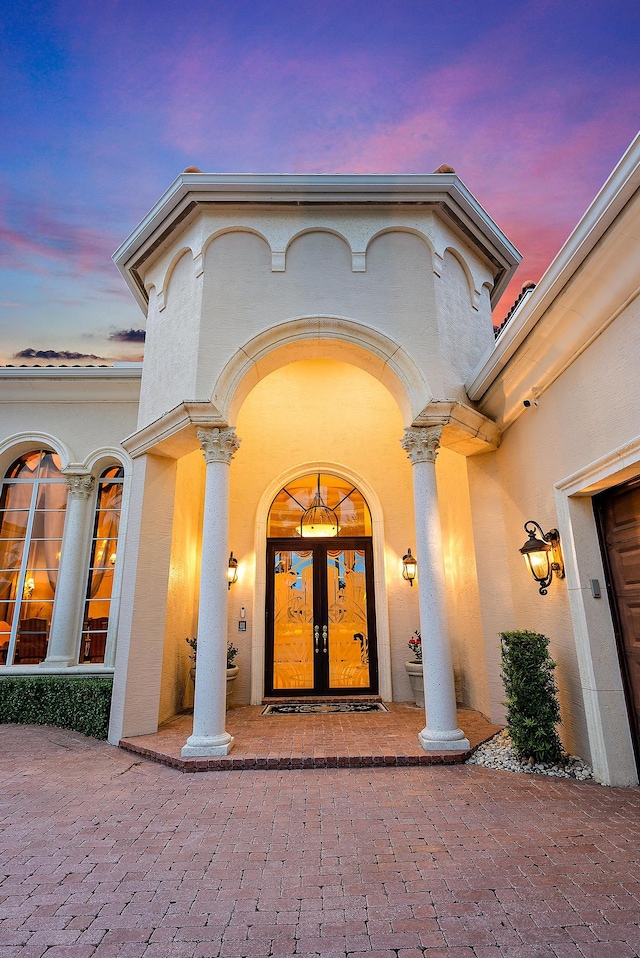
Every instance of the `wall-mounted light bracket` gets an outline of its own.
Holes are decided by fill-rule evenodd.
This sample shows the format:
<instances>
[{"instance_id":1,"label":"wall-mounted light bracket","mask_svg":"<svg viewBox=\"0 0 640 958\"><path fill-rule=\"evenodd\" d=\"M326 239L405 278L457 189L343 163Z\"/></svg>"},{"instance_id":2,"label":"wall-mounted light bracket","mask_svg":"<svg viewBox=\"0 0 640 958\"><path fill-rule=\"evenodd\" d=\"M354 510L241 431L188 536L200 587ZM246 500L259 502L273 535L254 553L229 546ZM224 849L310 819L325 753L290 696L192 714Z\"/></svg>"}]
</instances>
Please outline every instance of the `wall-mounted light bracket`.
<instances>
[{"instance_id":1,"label":"wall-mounted light bracket","mask_svg":"<svg viewBox=\"0 0 640 958\"><path fill-rule=\"evenodd\" d=\"M528 569L539 586L539 593L545 596L554 575L561 579L565 577L563 557L558 530L554 528L545 534L539 524L532 520L525 522L524 528L529 537L519 551L523 556Z\"/></svg>"},{"instance_id":2,"label":"wall-mounted light bracket","mask_svg":"<svg viewBox=\"0 0 640 958\"><path fill-rule=\"evenodd\" d=\"M410 546L402 559L403 565L403 578L408 581L411 587L413 586L413 582L416 577L417 567L417 559L412 554Z\"/></svg>"},{"instance_id":3,"label":"wall-mounted light bracket","mask_svg":"<svg viewBox=\"0 0 640 958\"><path fill-rule=\"evenodd\" d=\"M231 551L229 559L228 568L228 589L230 589L232 584L236 583L238 578L238 560L233 556L233 552Z\"/></svg>"}]
</instances>

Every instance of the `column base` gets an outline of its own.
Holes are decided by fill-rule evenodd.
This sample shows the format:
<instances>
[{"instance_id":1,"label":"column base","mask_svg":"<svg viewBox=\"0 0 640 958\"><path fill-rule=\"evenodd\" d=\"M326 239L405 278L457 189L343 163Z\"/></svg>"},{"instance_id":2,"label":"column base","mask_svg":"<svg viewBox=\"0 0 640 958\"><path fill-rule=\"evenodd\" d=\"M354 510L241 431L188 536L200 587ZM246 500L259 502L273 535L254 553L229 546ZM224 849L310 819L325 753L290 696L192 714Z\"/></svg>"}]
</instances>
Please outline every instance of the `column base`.
<instances>
[{"instance_id":1,"label":"column base","mask_svg":"<svg viewBox=\"0 0 640 958\"><path fill-rule=\"evenodd\" d=\"M234 739L230 734L225 732L221 735L215 736L190 736L185 745L181 751L181 757L185 758L194 757L204 757L216 755L225 755L232 751L234 743Z\"/></svg>"},{"instance_id":2,"label":"column base","mask_svg":"<svg viewBox=\"0 0 640 958\"><path fill-rule=\"evenodd\" d=\"M461 729L446 730L425 728L418 735L419 742L422 748L426 751L464 751L471 749L470 743Z\"/></svg>"},{"instance_id":3,"label":"column base","mask_svg":"<svg viewBox=\"0 0 640 958\"><path fill-rule=\"evenodd\" d=\"M78 664L77 660L74 658L61 656L49 657L37 664L40 669L56 669L68 667L73 667Z\"/></svg>"}]
</instances>

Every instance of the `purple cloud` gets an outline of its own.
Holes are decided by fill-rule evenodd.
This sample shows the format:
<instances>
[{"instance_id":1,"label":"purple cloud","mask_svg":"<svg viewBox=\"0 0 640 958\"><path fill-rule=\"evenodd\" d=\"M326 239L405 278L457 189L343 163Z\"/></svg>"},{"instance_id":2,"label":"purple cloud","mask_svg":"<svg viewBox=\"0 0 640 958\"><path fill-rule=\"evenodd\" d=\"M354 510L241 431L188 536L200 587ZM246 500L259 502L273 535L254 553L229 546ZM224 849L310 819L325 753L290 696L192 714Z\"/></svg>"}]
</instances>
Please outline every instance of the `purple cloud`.
<instances>
[{"instance_id":1,"label":"purple cloud","mask_svg":"<svg viewBox=\"0 0 640 958\"><path fill-rule=\"evenodd\" d=\"M126 343L144 343L146 336L146 330L130 328L128 329L124 329L116 330L109 334L108 339L110 341Z\"/></svg>"},{"instance_id":2,"label":"purple cloud","mask_svg":"<svg viewBox=\"0 0 640 958\"><path fill-rule=\"evenodd\" d=\"M97 355L67 350L39 349L29 347L19 351L13 355L13 359L20 359L33 360L40 359L52 361L68 361L91 360L102 362L110 362L111 360Z\"/></svg>"}]
</instances>

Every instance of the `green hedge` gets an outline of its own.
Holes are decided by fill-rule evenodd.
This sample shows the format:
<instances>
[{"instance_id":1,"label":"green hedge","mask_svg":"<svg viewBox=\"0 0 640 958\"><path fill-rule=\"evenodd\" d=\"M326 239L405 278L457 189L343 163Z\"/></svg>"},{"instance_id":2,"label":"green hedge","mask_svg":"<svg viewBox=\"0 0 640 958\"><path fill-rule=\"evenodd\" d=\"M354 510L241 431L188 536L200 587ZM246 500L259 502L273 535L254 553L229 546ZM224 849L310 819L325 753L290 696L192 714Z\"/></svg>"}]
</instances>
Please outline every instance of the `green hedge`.
<instances>
[{"instance_id":1,"label":"green hedge","mask_svg":"<svg viewBox=\"0 0 640 958\"><path fill-rule=\"evenodd\" d=\"M549 640L543 634L522 630L501 633L501 676L505 687L507 711L506 719L509 732L516 753L522 760L531 758L536 762L554 763L563 760L563 750L556 726L560 723L560 711L557 687L554 672L556 665L548 652Z\"/></svg>"},{"instance_id":2,"label":"green hedge","mask_svg":"<svg viewBox=\"0 0 640 958\"><path fill-rule=\"evenodd\" d=\"M112 689L112 680L98 677L73 677L57 676L8 676L0 680L0 723L31 724L47 725L74 730L101 740L107 739Z\"/></svg>"}]
</instances>

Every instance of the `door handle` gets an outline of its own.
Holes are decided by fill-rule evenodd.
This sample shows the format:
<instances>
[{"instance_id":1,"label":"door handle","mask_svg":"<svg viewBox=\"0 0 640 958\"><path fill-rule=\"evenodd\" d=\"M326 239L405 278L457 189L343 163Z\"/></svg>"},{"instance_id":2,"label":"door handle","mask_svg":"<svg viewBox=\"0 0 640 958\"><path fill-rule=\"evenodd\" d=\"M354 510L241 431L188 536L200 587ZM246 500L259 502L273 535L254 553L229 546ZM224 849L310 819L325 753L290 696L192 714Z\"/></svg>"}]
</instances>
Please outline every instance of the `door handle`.
<instances>
[{"instance_id":1,"label":"door handle","mask_svg":"<svg viewBox=\"0 0 640 958\"><path fill-rule=\"evenodd\" d=\"M325 624L322 628L323 646L323 653L327 655L327 640L328 628Z\"/></svg>"},{"instance_id":2,"label":"door handle","mask_svg":"<svg viewBox=\"0 0 640 958\"><path fill-rule=\"evenodd\" d=\"M319 625L314 625L314 635L315 653L317 654L319 651L319 632L320 628Z\"/></svg>"}]
</instances>

